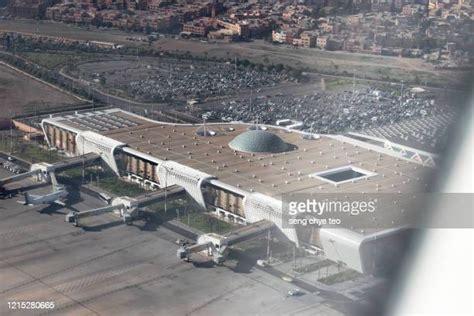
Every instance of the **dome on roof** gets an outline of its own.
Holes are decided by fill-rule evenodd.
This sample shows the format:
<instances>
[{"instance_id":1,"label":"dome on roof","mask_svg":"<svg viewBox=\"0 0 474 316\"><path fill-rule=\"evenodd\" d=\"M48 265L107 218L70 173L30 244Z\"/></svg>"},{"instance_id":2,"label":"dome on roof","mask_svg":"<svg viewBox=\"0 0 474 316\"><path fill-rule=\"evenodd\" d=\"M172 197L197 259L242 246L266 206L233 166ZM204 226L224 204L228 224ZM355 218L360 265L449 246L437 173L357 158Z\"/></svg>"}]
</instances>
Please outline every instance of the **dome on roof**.
<instances>
[{"instance_id":1,"label":"dome on roof","mask_svg":"<svg viewBox=\"0 0 474 316\"><path fill-rule=\"evenodd\" d=\"M249 130L239 135L232 140L229 144L230 147L235 150L245 152L269 152L276 153L285 151L289 149L289 145L284 142L280 137L270 132L262 130Z\"/></svg>"}]
</instances>

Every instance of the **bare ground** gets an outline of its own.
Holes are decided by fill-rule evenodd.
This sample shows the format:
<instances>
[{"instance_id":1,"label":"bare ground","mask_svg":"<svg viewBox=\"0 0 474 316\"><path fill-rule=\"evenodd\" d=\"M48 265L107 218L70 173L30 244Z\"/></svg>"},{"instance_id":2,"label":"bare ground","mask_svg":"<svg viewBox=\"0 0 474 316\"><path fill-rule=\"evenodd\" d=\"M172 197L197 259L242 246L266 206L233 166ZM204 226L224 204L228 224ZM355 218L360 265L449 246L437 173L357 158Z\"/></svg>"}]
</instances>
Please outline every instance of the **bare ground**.
<instances>
[{"instance_id":1,"label":"bare ground","mask_svg":"<svg viewBox=\"0 0 474 316\"><path fill-rule=\"evenodd\" d=\"M9 117L12 115L19 114L30 111L34 111L35 107L42 109L49 106L56 107L63 104L66 106L73 106L79 104L80 101L71 96L61 92L47 85L28 77L27 76L5 66L0 64L0 117Z\"/></svg>"}]
</instances>

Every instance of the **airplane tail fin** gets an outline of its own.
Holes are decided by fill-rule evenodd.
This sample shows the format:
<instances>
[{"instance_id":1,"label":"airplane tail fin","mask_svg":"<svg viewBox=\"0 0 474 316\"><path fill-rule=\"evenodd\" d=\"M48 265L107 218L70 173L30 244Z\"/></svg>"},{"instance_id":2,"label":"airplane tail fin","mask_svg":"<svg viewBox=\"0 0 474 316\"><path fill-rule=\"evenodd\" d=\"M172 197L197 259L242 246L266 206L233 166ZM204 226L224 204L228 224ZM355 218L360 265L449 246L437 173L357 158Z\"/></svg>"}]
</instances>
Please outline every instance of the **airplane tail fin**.
<instances>
[{"instance_id":1,"label":"airplane tail fin","mask_svg":"<svg viewBox=\"0 0 474 316\"><path fill-rule=\"evenodd\" d=\"M31 198L29 193L27 192L25 192L24 195L25 200L24 204L27 205L29 205L31 201Z\"/></svg>"},{"instance_id":2,"label":"airplane tail fin","mask_svg":"<svg viewBox=\"0 0 474 316\"><path fill-rule=\"evenodd\" d=\"M60 190L61 188L61 187L58 183L56 178L54 172L51 172L49 173L52 185L53 192L56 192Z\"/></svg>"},{"instance_id":3,"label":"airplane tail fin","mask_svg":"<svg viewBox=\"0 0 474 316\"><path fill-rule=\"evenodd\" d=\"M19 203L25 205L33 205L33 200L37 197L34 195L32 195L27 192L25 192L23 193L24 197L24 201L16 201Z\"/></svg>"}]
</instances>

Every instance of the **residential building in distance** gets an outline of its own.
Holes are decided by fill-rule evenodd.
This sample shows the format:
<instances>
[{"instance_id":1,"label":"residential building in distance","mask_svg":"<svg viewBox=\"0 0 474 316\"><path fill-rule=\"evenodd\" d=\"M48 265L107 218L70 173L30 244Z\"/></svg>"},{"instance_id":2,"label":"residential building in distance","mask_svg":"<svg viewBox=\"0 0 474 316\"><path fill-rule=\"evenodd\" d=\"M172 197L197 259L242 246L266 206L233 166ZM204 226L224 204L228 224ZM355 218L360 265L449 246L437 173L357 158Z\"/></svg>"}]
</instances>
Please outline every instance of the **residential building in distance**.
<instances>
[{"instance_id":1,"label":"residential building in distance","mask_svg":"<svg viewBox=\"0 0 474 316\"><path fill-rule=\"evenodd\" d=\"M9 12L14 15L25 18L40 18L44 16L47 8L52 4L52 0L13 0L9 2L8 7Z\"/></svg>"},{"instance_id":2,"label":"residential building in distance","mask_svg":"<svg viewBox=\"0 0 474 316\"><path fill-rule=\"evenodd\" d=\"M230 41L264 39L281 44L312 48L347 51L356 53L379 54L416 58L424 58L435 63L464 64L474 56L474 42L471 28L474 12L469 0L464 1L452 0L384 0L356 1L343 10L335 8L339 5L337 1L301 1L297 4L290 0L276 1L240 1L236 2L211 0L188 1L184 0L99 0L95 1L87 0L57 1L49 0L11 0L9 7L10 14L32 18L43 17L62 22L89 25L107 26L148 33L155 32L189 35L217 40Z\"/></svg>"},{"instance_id":3,"label":"residential building in distance","mask_svg":"<svg viewBox=\"0 0 474 316\"><path fill-rule=\"evenodd\" d=\"M326 49L328 44L328 37L326 36L320 36L317 38L316 45L317 47L321 49Z\"/></svg>"}]
</instances>

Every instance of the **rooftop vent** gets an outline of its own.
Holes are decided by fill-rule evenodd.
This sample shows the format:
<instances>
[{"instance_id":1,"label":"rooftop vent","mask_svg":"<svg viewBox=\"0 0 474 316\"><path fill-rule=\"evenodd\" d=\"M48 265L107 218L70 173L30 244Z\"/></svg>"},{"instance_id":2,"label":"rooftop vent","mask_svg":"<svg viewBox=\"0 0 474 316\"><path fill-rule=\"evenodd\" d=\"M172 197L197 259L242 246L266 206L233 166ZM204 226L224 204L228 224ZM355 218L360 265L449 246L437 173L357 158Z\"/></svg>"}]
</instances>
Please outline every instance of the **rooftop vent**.
<instances>
[{"instance_id":1,"label":"rooftop vent","mask_svg":"<svg viewBox=\"0 0 474 316\"><path fill-rule=\"evenodd\" d=\"M202 126L201 127L197 129L195 133L197 136L206 137L211 137L216 135L217 133L214 131L209 129L209 128Z\"/></svg>"},{"instance_id":2,"label":"rooftop vent","mask_svg":"<svg viewBox=\"0 0 474 316\"><path fill-rule=\"evenodd\" d=\"M304 133L302 137L303 139L308 140L315 140L320 139L320 135L315 134L311 133Z\"/></svg>"},{"instance_id":3,"label":"rooftop vent","mask_svg":"<svg viewBox=\"0 0 474 316\"><path fill-rule=\"evenodd\" d=\"M248 130L264 130L264 131L268 129L267 127L258 125L253 125L249 127L248 126Z\"/></svg>"}]
</instances>

